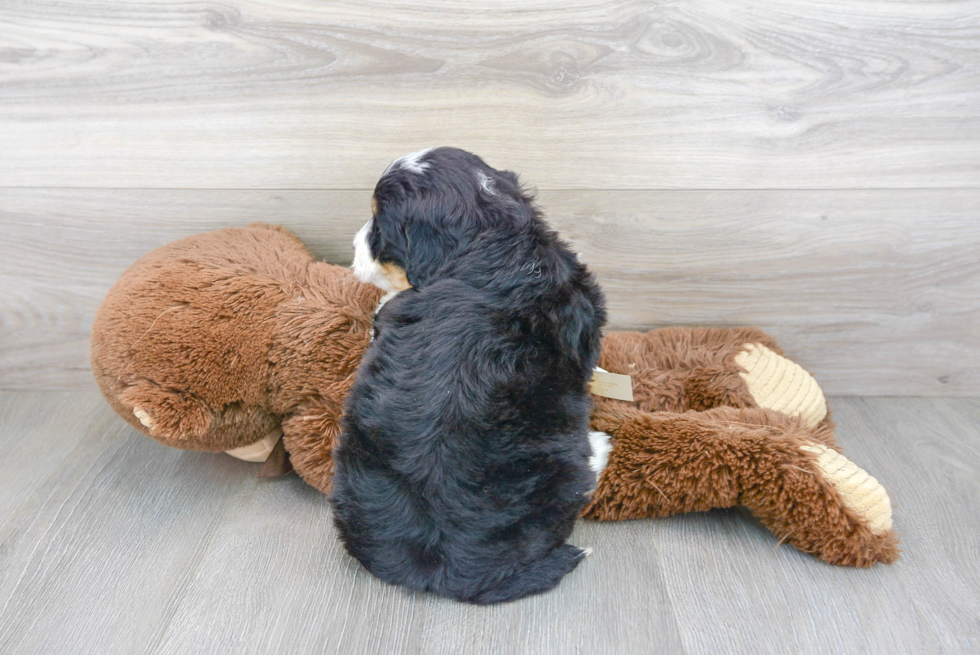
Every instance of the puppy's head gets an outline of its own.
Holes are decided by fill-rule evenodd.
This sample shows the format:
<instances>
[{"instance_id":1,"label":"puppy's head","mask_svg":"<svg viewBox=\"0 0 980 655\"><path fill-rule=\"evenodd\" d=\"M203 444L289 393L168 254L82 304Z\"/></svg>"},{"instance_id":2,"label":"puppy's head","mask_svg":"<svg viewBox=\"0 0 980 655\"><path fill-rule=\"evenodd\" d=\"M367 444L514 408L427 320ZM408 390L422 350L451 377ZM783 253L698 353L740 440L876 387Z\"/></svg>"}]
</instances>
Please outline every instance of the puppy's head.
<instances>
[{"instance_id":1,"label":"puppy's head","mask_svg":"<svg viewBox=\"0 0 980 655\"><path fill-rule=\"evenodd\" d=\"M352 268L359 279L376 285L390 292L423 285L488 230L519 230L533 218L532 199L521 189L517 176L512 172L494 170L477 156L462 150L446 147L424 150L399 158L390 164L377 184L372 201L372 218L358 233L354 240L355 255Z\"/></svg>"}]
</instances>

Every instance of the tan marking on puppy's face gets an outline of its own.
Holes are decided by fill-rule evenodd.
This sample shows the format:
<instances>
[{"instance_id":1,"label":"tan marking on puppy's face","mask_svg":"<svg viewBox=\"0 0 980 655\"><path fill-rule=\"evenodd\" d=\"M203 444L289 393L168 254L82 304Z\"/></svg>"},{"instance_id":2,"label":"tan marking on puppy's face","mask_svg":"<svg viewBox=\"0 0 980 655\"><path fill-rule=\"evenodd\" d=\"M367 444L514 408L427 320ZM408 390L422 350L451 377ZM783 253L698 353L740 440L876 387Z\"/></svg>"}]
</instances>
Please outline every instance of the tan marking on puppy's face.
<instances>
[{"instance_id":1,"label":"tan marking on puppy's face","mask_svg":"<svg viewBox=\"0 0 980 655\"><path fill-rule=\"evenodd\" d=\"M398 291L402 291L411 288L404 269L394 264L388 263L384 263L380 265L383 273L388 280L392 288Z\"/></svg>"},{"instance_id":2,"label":"tan marking on puppy's face","mask_svg":"<svg viewBox=\"0 0 980 655\"><path fill-rule=\"evenodd\" d=\"M376 197L372 195L371 199L370 204L372 216L376 216L378 212L378 205Z\"/></svg>"}]
</instances>

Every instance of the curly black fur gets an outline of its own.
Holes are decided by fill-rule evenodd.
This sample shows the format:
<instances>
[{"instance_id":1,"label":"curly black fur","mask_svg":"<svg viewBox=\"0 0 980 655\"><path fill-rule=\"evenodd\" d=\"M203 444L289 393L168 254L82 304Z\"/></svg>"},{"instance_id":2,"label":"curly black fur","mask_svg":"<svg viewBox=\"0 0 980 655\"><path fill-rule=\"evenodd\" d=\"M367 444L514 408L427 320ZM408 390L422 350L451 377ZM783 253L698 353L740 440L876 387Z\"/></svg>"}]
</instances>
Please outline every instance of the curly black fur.
<instances>
[{"instance_id":1,"label":"curly black fur","mask_svg":"<svg viewBox=\"0 0 980 655\"><path fill-rule=\"evenodd\" d=\"M494 170L473 154L442 147L392 164L375 188L377 212L366 237L374 260L403 268L411 287L390 300L377 315L375 339L360 368L345 411L344 432L334 453L336 469L331 497L336 524L346 547L371 573L389 582L477 603L505 602L550 589L583 558L583 551L565 543L594 483L587 432L590 407L587 385L599 354L601 326L605 323L604 298L591 273L550 229L512 172Z\"/></svg>"}]
</instances>

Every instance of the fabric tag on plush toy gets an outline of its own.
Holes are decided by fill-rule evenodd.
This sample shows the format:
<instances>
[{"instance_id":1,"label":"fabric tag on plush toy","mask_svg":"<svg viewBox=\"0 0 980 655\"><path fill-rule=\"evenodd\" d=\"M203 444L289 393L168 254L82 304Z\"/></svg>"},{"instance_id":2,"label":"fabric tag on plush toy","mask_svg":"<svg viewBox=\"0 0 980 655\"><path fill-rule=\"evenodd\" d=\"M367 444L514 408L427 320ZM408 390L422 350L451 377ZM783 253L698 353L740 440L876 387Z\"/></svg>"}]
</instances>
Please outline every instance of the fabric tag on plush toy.
<instances>
[{"instance_id":1,"label":"fabric tag on plush toy","mask_svg":"<svg viewBox=\"0 0 980 655\"><path fill-rule=\"evenodd\" d=\"M633 401L632 380L630 376L610 373L602 369L596 368L591 379L589 384L591 393L599 396L628 401Z\"/></svg>"}]
</instances>

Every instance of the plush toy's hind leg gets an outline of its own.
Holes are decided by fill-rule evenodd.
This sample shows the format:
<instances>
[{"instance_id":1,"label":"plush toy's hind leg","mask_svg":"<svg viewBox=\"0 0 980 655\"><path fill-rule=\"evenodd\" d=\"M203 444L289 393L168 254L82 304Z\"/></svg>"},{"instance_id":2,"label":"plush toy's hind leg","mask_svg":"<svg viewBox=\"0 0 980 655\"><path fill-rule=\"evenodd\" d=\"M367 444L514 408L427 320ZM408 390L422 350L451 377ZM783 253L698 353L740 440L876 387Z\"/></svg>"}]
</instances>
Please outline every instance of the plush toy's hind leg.
<instances>
[{"instance_id":1,"label":"plush toy's hind leg","mask_svg":"<svg viewBox=\"0 0 980 655\"><path fill-rule=\"evenodd\" d=\"M717 407L762 407L799 417L810 427L826 421L828 413L823 393L812 376L801 367L784 356L773 338L756 328L665 328L644 333L616 332L604 337L600 366L611 372L629 375L633 378L634 396L639 408L648 411L668 411L705 410Z\"/></svg>"},{"instance_id":2,"label":"plush toy's hind leg","mask_svg":"<svg viewBox=\"0 0 980 655\"><path fill-rule=\"evenodd\" d=\"M720 408L703 412L651 413L620 407L615 412L595 412L591 426L612 435L613 447L585 517L606 520L654 517L740 505L748 507L775 536L832 564L867 567L877 562L892 562L898 558L897 540L891 529L891 508L882 485L837 452L825 446L827 426L807 427L800 421L771 410Z\"/></svg>"}]
</instances>

